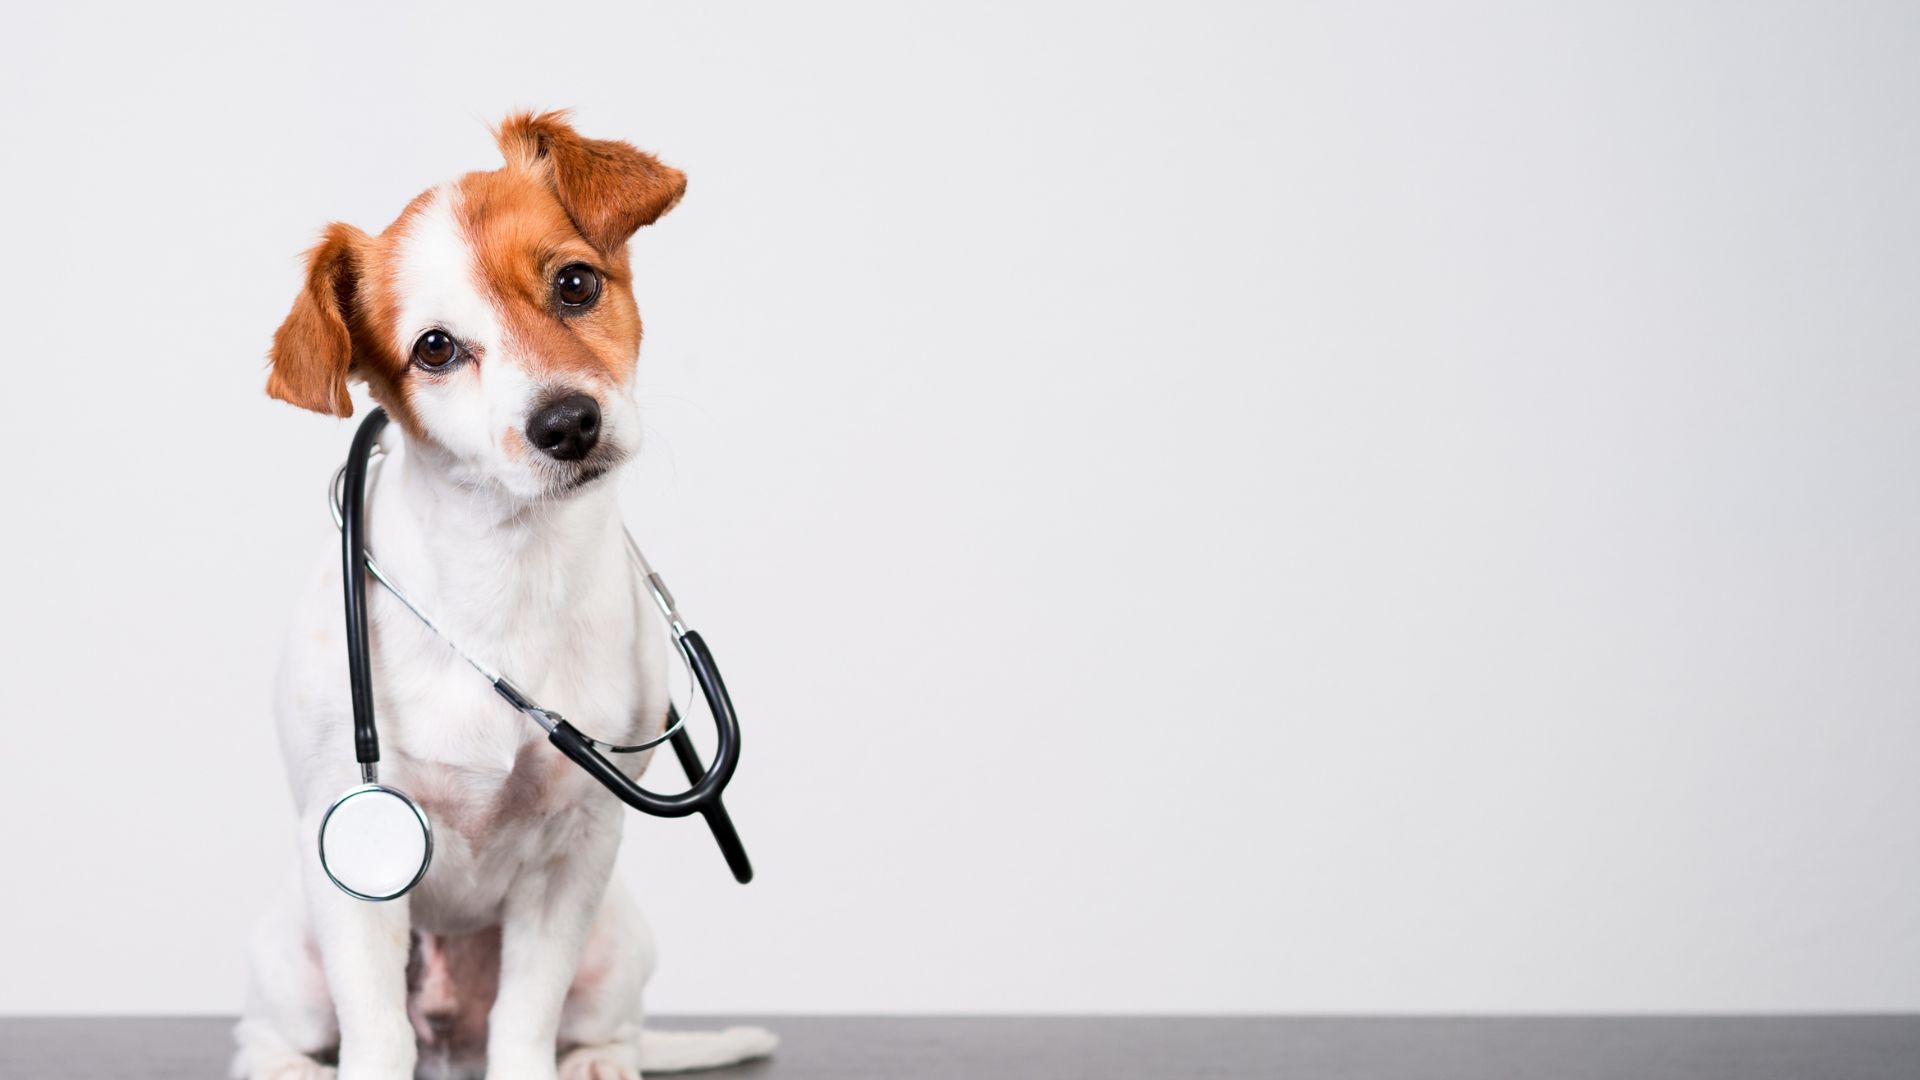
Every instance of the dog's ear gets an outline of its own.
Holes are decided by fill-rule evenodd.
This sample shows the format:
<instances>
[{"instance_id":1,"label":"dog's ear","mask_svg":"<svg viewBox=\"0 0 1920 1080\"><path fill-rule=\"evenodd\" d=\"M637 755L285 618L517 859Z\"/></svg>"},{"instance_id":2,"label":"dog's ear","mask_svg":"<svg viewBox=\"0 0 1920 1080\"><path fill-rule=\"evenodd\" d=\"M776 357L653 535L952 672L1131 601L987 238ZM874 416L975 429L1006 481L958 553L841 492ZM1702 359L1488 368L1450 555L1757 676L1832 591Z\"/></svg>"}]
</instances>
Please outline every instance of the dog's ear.
<instances>
[{"instance_id":1,"label":"dog's ear","mask_svg":"<svg viewBox=\"0 0 1920 1080\"><path fill-rule=\"evenodd\" d=\"M358 287L359 253L369 238L361 230L338 222L328 227L320 243L308 252L307 282L274 337L270 355L270 371L266 388L270 396L310 410L340 417L351 417L353 409L346 382L352 366L352 335L349 328Z\"/></svg>"},{"instance_id":2,"label":"dog's ear","mask_svg":"<svg viewBox=\"0 0 1920 1080\"><path fill-rule=\"evenodd\" d=\"M505 119L496 131L497 142L508 164L543 176L582 235L600 251L616 253L636 230L655 221L673 207L685 192L686 175L625 142L583 138L569 125L567 112L518 113Z\"/></svg>"}]
</instances>

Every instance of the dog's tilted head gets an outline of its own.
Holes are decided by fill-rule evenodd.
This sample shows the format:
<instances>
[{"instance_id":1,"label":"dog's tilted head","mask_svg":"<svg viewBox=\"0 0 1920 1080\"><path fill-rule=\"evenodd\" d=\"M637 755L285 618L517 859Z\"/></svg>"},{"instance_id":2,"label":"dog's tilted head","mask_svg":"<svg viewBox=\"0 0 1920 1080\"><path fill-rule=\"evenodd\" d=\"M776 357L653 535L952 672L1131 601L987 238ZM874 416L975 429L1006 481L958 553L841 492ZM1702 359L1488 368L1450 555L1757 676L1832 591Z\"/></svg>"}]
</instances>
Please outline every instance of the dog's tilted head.
<instances>
[{"instance_id":1,"label":"dog's tilted head","mask_svg":"<svg viewBox=\"0 0 1920 1080\"><path fill-rule=\"evenodd\" d=\"M339 416L352 415L347 380L357 377L410 435L433 449L461 482L495 487L512 498L529 500L571 492L605 473L631 453L639 425L631 392L641 333L626 248L630 235L671 209L686 188L683 174L625 143L583 138L559 112L509 116L496 133L507 164L494 172L474 173L421 194L377 237L336 222L309 255L307 283L273 341L268 393L302 407Z\"/></svg>"}]
</instances>

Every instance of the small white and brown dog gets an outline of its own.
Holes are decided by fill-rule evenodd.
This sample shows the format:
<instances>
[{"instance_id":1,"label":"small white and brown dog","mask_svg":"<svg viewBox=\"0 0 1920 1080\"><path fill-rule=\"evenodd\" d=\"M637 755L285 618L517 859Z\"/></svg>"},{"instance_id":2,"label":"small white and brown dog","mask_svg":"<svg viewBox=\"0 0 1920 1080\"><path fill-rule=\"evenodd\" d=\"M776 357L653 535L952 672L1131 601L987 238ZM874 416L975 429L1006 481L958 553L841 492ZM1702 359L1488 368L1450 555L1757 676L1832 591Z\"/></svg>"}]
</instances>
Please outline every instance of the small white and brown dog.
<instances>
[{"instance_id":1,"label":"small white and brown dog","mask_svg":"<svg viewBox=\"0 0 1920 1080\"><path fill-rule=\"evenodd\" d=\"M306 409L350 416L349 380L359 379L396 422L368 504L369 548L463 647L515 676L529 693L625 744L656 736L666 725L668 636L629 565L612 476L637 447L638 419L632 389L641 335L626 246L631 235L672 208L686 188L683 174L625 143L582 138L560 113L512 115L496 132L506 164L423 192L378 236L335 223L309 255L306 285L273 340L268 393ZM232 1074L255 1080L407 1080L414 1077L603 1080L726 1064L769 1053L775 1038L763 1029L642 1033L642 991L654 960L650 931L613 871L627 809L573 764L387 592L369 591L372 656L383 750L382 779L413 795L436 828L433 866L411 893L383 904L352 899L330 883L315 854L320 818L336 795L356 783L337 547L331 546L299 604L275 688L278 729L298 817L298 875L252 939L251 984ZM650 754L621 759L638 776Z\"/></svg>"}]
</instances>

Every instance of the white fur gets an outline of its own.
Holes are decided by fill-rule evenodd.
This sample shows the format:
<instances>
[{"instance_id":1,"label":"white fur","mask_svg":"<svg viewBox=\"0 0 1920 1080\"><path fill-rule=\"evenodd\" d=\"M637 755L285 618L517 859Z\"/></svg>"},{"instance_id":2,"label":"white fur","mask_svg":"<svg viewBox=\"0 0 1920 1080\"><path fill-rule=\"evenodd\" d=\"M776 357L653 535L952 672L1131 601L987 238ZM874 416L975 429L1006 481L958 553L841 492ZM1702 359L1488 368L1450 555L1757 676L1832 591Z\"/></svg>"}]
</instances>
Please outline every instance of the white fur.
<instances>
[{"instance_id":1,"label":"white fur","mask_svg":"<svg viewBox=\"0 0 1920 1080\"><path fill-rule=\"evenodd\" d=\"M299 816L296 875L253 937L251 986L233 1075L263 1080L336 1075L315 1058L337 1049L339 1080L475 1075L478 1060L453 1060L422 1044L407 1012L410 934L452 938L500 927L499 988L487 1020L486 1074L515 1080L632 1078L641 1064L667 1069L720 1065L768 1052L773 1036L757 1029L669 1036L641 1036L641 991L652 965L652 942L638 911L610 879L627 809L553 749L535 725L497 699L486 682L377 584L368 586L382 779L419 799L436 829L433 866L413 893L385 904L352 900L327 881L315 854L319 817L338 794L359 781L352 748L337 542L331 542L296 611L276 683L276 715L287 774ZM369 502L369 545L379 560L463 647L515 679L531 696L600 738L630 743L660 732L666 710L668 639L625 555L612 477L559 497L536 454L510 454L506 432L521 430L541 391L482 289L458 227L457 191L442 187L410 224L402 250L400 348L436 325L484 350L483 360L416 384L409 400L430 438L419 441L390 429ZM638 428L630 386L578 384L560 389L593 393L603 408L602 439L619 443ZM538 805L499 809L508 790L528 792ZM601 975L590 985L575 985L584 953ZM650 754L621 759L638 776Z\"/></svg>"}]
</instances>

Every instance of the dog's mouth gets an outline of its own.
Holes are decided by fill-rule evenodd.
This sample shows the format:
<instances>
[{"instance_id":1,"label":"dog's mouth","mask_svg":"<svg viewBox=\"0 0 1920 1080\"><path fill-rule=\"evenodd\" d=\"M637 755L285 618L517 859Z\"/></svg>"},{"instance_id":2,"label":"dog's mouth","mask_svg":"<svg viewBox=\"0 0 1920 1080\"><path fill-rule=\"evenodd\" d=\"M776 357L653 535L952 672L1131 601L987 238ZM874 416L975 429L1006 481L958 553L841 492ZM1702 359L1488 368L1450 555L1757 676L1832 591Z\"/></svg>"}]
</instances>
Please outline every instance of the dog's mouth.
<instances>
[{"instance_id":1,"label":"dog's mouth","mask_svg":"<svg viewBox=\"0 0 1920 1080\"><path fill-rule=\"evenodd\" d=\"M585 489L615 471L629 456L625 449L603 444L582 460L565 464L551 463L548 470L552 478L551 494L563 496L570 495Z\"/></svg>"},{"instance_id":2,"label":"dog's mouth","mask_svg":"<svg viewBox=\"0 0 1920 1080\"><path fill-rule=\"evenodd\" d=\"M580 490L612 472L612 466L589 466L579 469L574 475L563 480L559 487L560 493L570 493Z\"/></svg>"}]
</instances>

